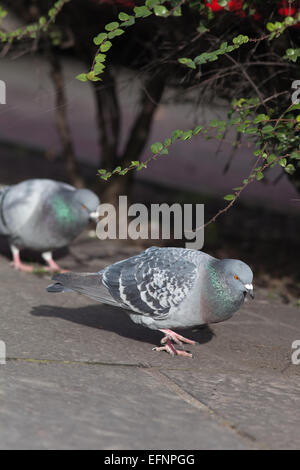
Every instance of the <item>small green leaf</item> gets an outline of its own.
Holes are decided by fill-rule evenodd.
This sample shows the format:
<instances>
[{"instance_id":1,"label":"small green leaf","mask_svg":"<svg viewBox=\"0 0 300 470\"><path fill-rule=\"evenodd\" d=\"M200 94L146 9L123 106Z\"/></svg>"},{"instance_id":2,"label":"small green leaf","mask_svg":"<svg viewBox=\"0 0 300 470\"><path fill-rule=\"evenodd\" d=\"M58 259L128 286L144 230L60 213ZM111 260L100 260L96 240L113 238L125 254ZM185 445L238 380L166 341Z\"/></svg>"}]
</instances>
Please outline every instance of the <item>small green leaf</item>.
<instances>
[{"instance_id":1,"label":"small green leaf","mask_svg":"<svg viewBox=\"0 0 300 470\"><path fill-rule=\"evenodd\" d=\"M152 144L151 147L150 147L153 154L157 154L160 153L163 148L163 144L160 142L156 142Z\"/></svg>"},{"instance_id":2,"label":"small green leaf","mask_svg":"<svg viewBox=\"0 0 300 470\"><path fill-rule=\"evenodd\" d=\"M262 133L264 134L268 134L273 133L274 129L273 126L269 125L264 126L261 130Z\"/></svg>"},{"instance_id":3,"label":"small green leaf","mask_svg":"<svg viewBox=\"0 0 300 470\"><path fill-rule=\"evenodd\" d=\"M107 34L105 33L100 33L98 36L94 37L93 42L97 45L99 45L104 42L107 38Z\"/></svg>"},{"instance_id":4,"label":"small green leaf","mask_svg":"<svg viewBox=\"0 0 300 470\"><path fill-rule=\"evenodd\" d=\"M107 41L100 45L100 48L101 52L106 52L112 47L112 43L111 42L107 40Z\"/></svg>"},{"instance_id":5,"label":"small green leaf","mask_svg":"<svg viewBox=\"0 0 300 470\"><path fill-rule=\"evenodd\" d=\"M178 16L182 16L182 11L180 6L176 8L173 10L173 16L178 17Z\"/></svg>"},{"instance_id":6,"label":"small green leaf","mask_svg":"<svg viewBox=\"0 0 300 470\"><path fill-rule=\"evenodd\" d=\"M140 6L134 7L134 11L136 18L142 17L144 18L153 14L152 13L144 4L144 6Z\"/></svg>"},{"instance_id":7,"label":"small green leaf","mask_svg":"<svg viewBox=\"0 0 300 470\"><path fill-rule=\"evenodd\" d=\"M114 31L115 36L119 36L123 34L125 31L119 28Z\"/></svg>"},{"instance_id":8,"label":"small green leaf","mask_svg":"<svg viewBox=\"0 0 300 470\"><path fill-rule=\"evenodd\" d=\"M296 171L296 170L293 164L289 164L284 168L285 172L286 172L291 175Z\"/></svg>"},{"instance_id":9,"label":"small green leaf","mask_svg":"<svg viewBox=\"0 0 300 470\"><path fill-rule=\"evenodd\" d=\"M196 129L193 130L193 134L196 135L204 128L202 127L204 126L200 125L194 128Z\"/></svg>"},{"instance_id":10,"label":"small green leaf","mask_svg":"<svg viewBox=\"0 0 300 470\"><path fill-rule=\"evenodd\" d=\"M300 104L295 104L289 108L288 111L300 110Z\"/></svg>"},{"instance_id":11,"label":"small green leaf","mask_svg":"<svg viewBox=\"0 0 300 470\"><path fill-rule=\"evenodd\" d=\"M106 55L104 54L97 54L95 58L95 61L98 62L104 62L106 59Z\"/></svg>"},{"instance_id":12,"label":"small green leaf","mask_svg":"<svg viewBox=\"0 0 300 470\"><path fill-rule=\"evenodd\" d=\"M113 171L112 174L118 173L122 170L121 166L117 166Z\"/></svg>"},{"instance_id":13,"label":"small green leaf","mask_svg":"<svg viewBox=\"0 0 300 470\"><path fill-rule=\"evenodd\" d=\"M180 137L181 137L181 136L183 133L183 131L179 129L178 129L174 131L173 130L171 138L172 142L172 143Z\"/></svg>"},{"instance_id":14,"label":"small green leaf","mask_svg":"<svg viewBox=\"0 0 300 470\"><path fill-rule=\"evenodd\" d=\"M193 134L193 131L192 130L188 130L184 132L181 137L182 140L187 140L191 138Z\"/></svg>"},{"instance_id":15,"label":"small green leaf","mask_svg":"<svg viewBox=\"0 0 300 470\"><path fill-rule=\"evenodd\" d=\"M121 27L127 27L131 26L135 24L135 20L134 16L130 16L128 20L123 22L123 23L120 24Z\"/></svg>"},{"instance_id":16,"label":"small green leaf","mask_svg":"<svg viewBox=\"0 0 300 470\"><path fill-rule=\"evenodd\" d=\"M285 158L281 158L283 159L280 159L278 163L279 163L280 166L285 167L287 164L287 159Z\"/></svg>"},{"instance_id":17,"label":"small green leaf","mask_svg":"<svg viewBox=\"0 0 300 470\"><path fill-rule=\"evenodd\" d=\"M224 195L224 200L229 201L231 201L235 199L235 195L233 194L229 194L225 196Z\"/></svg>"},{"instance_id":18,"label":"small green leaf","mask_svg":"<svg viewBox=\"0 0 300 470\"><path fill-rule=\"evenodd\" d=\"M92 69L92 71L90 71L87 75L88 80L92 80L95 76L95 73Z\"/></svg>"},{"instance_id":19,"label":"small green leaf","mask_svg":"<svg viewBox=\"0 0 300 470\"><path fill-rule=\"evenodd\" d=\"M129 20L130 16L126 13L122 12L120 12L118 16L118 17L121 21L125 21Z\"/></svg>"},{"instance_id":20,"label":"small green leaf","mask_svg":"<svg viewBox=\"0 0 300 470\"><path fill-rule=\"evenodd\" d=\"M109 39L113 39L115 37L122 35L125 31L121 29L119 29L119 28L115 30L108 33L108 37Z\"/></svg>"},{"instance_id":21,"label":"small green leaf","mask_svg":"<svg viewBox=\"0 0 300 470\"><path fill-rule=\"evenodd\" d=\"M180 58L179 57L178 62L189 67L193 69L196 69L196 65L194 61L192 59L188 58Z\"/></svg>"},{"instance_id":22,"label":"small green leaf","mask_svg":"<svg viewBox=\"0 0 300 470\"><path fill-rule=\"evenodd\" d=\"M84 82L88 81L88 79L87 74L83 73L79 74L76 77L77 80Z\"/></svg>"},{"instance_id":23,"label":"small green leaf","mask_svg":"<svg viewBox=\"0 0 300 470\"><path fill-rule=\"evenodd\" d=\"M105 65L104 64L99 62L100 63L96 63L94 67L94 70L95 74L99 74L102 73L105 68Z\"/></svg>"},{"instance_id":24,"label":"small green leaf","mask_svg":"<svg viewBox=\"0 0 300 470\"><path fill-rule=\"evenodd\" d=\"M154 12L156 16L163 16L163 17L168 15L169 12L168 12L167 8L162 5L157 5L155 6L154 7Z\"/></svg>"},{"instance_id":25,"label":"small green leaf","mask_svg":"<svg viewBox=\"0 0 300 470\"><path fill-rule=\"evenodd\" d=\"M253 120L253 124L257 124L263 122L263 121L267 121L271 118L270 117L264 114L260 114Z\"/></svg>"},{"instance_id":26,"label":"small green leaf","mask_svg":"<svg viewBox=\"0 0 300 470\"><path fill-rule=\"evenodd\" d=\"M276 158L275 154L270 154L267 158L267 162L270 163L274 162L276 159Z\"/></svg>"},{"instance_id":27,"label":"small green leaf","mask_svg":"<svg viewBox=\"0 0 300 470\"><path fill-rule=\"evenodd\" d=\"M117 22L112 22L106 25L105 26L106 31L112 31L118 28L119 27L119 23Z\"/></svg>"},{"instance_id":28,"label":"small green leaf","mask_svg":"<svg viewBox=\"0 0 300 470\"><path fill-rule=\"evenodd\" d=\"M291 159L298 159L299 161L300 157L300 150L294 150L291 154Z\"/></svg>"},{"instance_id":29,"label":"small green leaf","mask_svg":"<svg viewBox=\"0 0 300 470\"><path fill-rule=\"evenodd\" d=\"M147 168L147 164L142 162L141 162L139 166L137 167L137 171L139 171L144 168Z\"/></svg>"},{"instance_id":30,"label":"small green leaf","mask_svg":"<svg viewBox=\"0 0 300 470\"><path fill-rule=\"evenodd\" d=\"M209 122L209 126L215 128L213 127L218 127L218 120L214 119Z\"/></svg>"}]
</instances>

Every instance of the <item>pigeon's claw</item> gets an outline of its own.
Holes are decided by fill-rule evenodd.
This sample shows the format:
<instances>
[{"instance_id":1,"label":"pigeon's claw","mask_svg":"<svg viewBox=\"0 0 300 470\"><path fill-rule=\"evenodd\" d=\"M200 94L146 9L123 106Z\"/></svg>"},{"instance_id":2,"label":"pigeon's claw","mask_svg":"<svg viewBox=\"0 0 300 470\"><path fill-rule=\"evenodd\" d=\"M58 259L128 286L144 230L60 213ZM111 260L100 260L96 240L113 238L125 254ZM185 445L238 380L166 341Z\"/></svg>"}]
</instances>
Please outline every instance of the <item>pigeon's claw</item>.
<instances>
[{"instance_id":1,"label":"pigeon's claw","mask_svg":"<svg viewBox=\"0 0 300 470\"><path fill-rule=\"evenodd\" d=\"M42 253L43 260L44 259L47 263L48 265L49 266L44 269L52 273L65 273L69 271L61 269L59 265L53 260L52 253L50 252L44 252L46 253Z\"/></svg>"},{"instance_id":2,"label":"pigeon's claw","mask_svg":"<svg viewBox=\"0 0 300 470\"><path fill-rule=\"evenodd\" d=\"M15 269L19 271L30 273L32 273L34 269L32 266L26 265L22 263L20 256L20 250L16 247L13 245L11 245L11 249L13 257L13 261L11 262L11 266Z\"/></svg>"},{"instance_id":3,"label":"pigeon's claw","mask_svg":"<svg viewBox=\"0 0 300 470\"><path fill-rule=\"evenodd\" d=\"M190 353L186 351L182 350L177 350L170 339L167 339L164 346L158 347L153 348L153 351L165 351L171 355L173 357L177 355L186 357L193 358L193 355Z\"/></svg>"},{"instance_id":4,"label":"pigeon's claw","mask_svg":"<svg viewBox=\"0 0 300 470\"><path fill-rule=\"evenodd\" d=\"M68 273L70 271L66 270L65 270L59 267L59 265L55 265L57 266L52 266L44 267L44 270L51 273L55 274L58 273L60 274L64 273Z\"/></svg>"},{"instance_id":5,"label":"pigeon's claw","mask_svg":"<svg viewBox=\"0 0 300 470\"><path fill-rule=\"evenodd\" d=\"M161 329L159 330L165 334L161 341L161 344L163 344L167 343L168 340L170 340L176 343L177 345L182 346L183 346L183 343L194 345L197 343L195 341L188 339L171 330L167 329Z\"/></svg>"},{"instance_id":6,"label":"pigeon's claw","mask_svg":"<svg viewBox=\"0 0 300 470\"><path fill-rule=\"evenodd\" d=\"M29 273L32 273L34 269L32 266L23 264L20 260L19 261L15 261L11 262L11 266L18 271Z\"/></svg>"},{"instance_id":7,"label":"pigeon's claw","mask_svg":"<svg viewBox=\"0 0 300 470\"><path fill-rule=\"evenodd\" d=\"M178 352L171 342L169 341L163 346L159 347L155 347L151 350L156 351L165 351L169 354L174 357L177 353Z\"/></svg>"}]
</instances>

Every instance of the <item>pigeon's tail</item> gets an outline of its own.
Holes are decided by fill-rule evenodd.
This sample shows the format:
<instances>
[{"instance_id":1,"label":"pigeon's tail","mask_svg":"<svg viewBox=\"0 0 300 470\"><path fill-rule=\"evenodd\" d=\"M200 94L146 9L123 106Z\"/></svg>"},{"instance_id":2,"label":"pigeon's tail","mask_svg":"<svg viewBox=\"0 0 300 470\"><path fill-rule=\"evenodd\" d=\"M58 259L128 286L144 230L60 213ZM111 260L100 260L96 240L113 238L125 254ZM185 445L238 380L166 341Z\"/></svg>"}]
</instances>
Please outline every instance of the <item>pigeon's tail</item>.
<instances>
[{"instance_id":1,"label":"pigeon's tail","mask_svg":"<svg viewBox=\"0 0 300 470\"><path fill-rule=\"evenodd\" d=\"M56 282L47 287L47 291L51 293L55 293L70 292L74 291L87 296L99 302L106 303L112 305L119 305L112 297L107 289L102 283L102 276L98 273L94 274L86 273L65 273L63 274L57 274L51 279Z\"/></svg>"},{"instance_id":2,"label":"pigeon's tail","mask_svg":"<svg viewBox=\"0 0 300 470\"><path fill-rule=\"evenodd\" d=\"M47 287L47 291L51 293L56 293L69 292L73 292L73 290L65 287L60 283L57 282L57 283L50 285Z\"/></svg>"}]
</instances>

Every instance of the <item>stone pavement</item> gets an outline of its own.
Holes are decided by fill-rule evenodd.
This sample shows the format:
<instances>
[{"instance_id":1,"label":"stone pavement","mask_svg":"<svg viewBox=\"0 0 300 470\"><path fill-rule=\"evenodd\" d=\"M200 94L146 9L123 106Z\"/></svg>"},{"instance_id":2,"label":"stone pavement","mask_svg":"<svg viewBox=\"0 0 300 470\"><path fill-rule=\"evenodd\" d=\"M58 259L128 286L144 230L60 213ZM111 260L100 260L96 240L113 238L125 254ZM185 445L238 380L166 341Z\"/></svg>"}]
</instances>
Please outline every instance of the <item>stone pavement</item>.
<instances>
[{"instance_id":1,"label":"stone pavement","mask_svg":"<svg viewBox=\"0 0 300 470\"><path fill-rule=\"evenodd\" d=\"M291 365L291 343L300 337L300 310L268 299L268 292L258 291L255 301L249 301L235 317L229 321L189 334L200 343L193 347L195 358L190 360L152 351L153 346L159 344L161 334L133 324L125 313L75 294L52 295L46 292L50 277L15 272L9 265L4 243L0 243L0 339L7 344L7 364L0 366L0 449L172 449L295 449L300 447L300 397L299 390L300 366ZM85 234L72 245L70 253L64 254L59 261L64 267L79 271L95 271L110 263L139 251L139 247L110 242L106 243L89 239Z\"/></svg>"}]
</instances>

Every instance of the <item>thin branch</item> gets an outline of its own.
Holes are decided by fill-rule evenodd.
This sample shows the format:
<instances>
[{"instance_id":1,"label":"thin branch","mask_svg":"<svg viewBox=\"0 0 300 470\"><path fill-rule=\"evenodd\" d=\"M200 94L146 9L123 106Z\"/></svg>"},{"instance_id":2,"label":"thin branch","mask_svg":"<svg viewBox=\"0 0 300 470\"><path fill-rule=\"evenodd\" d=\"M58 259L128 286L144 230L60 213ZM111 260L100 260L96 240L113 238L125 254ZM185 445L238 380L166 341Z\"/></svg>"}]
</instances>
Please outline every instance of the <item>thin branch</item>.
<instances>
[{"instance_id":1,"label":"thin branch","mask_svg":"<svg viewBox=\"0 0 300 470\"><path fill-rule=\"evenodd\" d=\"M64 79L60 61L55 53L51 50L49 54L49 60L51 67L51 77L55 88L56 98L56 120L57 128L60 138L63 150L63 154L65 159L67 172L70 177L71 182L77 187L84 187L84 181L79 172L77 163L70 129L68 121L67 110L67 101L64 86Z\"/></svg>"}]
</instances>

